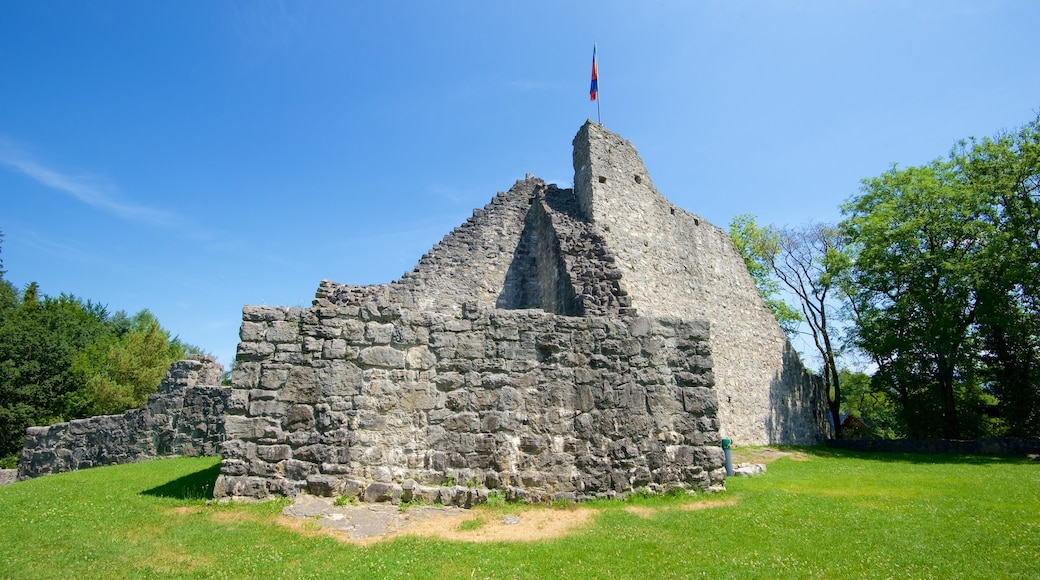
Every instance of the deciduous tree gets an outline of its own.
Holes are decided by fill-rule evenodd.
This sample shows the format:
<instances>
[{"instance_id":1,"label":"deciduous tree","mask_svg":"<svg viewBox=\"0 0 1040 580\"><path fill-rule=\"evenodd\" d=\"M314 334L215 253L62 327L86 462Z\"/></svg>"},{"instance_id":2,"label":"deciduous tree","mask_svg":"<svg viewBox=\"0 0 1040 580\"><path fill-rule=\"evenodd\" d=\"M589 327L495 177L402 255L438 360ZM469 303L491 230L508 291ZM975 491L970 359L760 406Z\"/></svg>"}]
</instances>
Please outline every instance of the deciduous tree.
<instances>
[{"instance_id":1,"label":"deciduous tree","mask_svg":"<svg viewBox=\"0 0 1040 580\"><path fill-rule=\"evenodd\" d=\"M745 264L755 283L758 292L784 332L790 337L797 332L802 316L780 297L780 286L774 277L771 261L777 250L779 235L776 229L771 226L760 227L755 221L754 216L747 214L735 216L730 224L729 235Z\"/></svg>"},{"instance_id":2,"label":"deciduous tree","mask_svg":"<svg viewBox=\"0 0 1040 580\"><path fill-rule=\"evenodd\" d=\"M831 414L836 438L843 438L840 410L841 394L841 383L837 359L839 346L836 340L835 315L840 309L839 289L835 271L846 263L842 238L836 226L811 223L797 228L785 228L779 232L775 253L769 258L775 276L796 296L805 323L822 364L821 372L825 397Z\"/></svg>"},{"instance_id":3,"label":"deciduous tree","mask_svg":"<svg viewBox=\"0 0 1040 580\"><path fill-rule=\"evenodd\" d=\"M1040 421L1040 354L1038 294L1040 287L1040 199L1040 128L1036 121L1019 130L993 138L961 142L948 156L919 167L897 168L863 182L861 193L844 205L843 231L855 251L848 279L856 321L856 342L878 365L878 381L899 403L911 436L973 436L997 433L1000 427L987 419L992 395L1008 433L1037 434Z\"/></svg>"}]
</instances>

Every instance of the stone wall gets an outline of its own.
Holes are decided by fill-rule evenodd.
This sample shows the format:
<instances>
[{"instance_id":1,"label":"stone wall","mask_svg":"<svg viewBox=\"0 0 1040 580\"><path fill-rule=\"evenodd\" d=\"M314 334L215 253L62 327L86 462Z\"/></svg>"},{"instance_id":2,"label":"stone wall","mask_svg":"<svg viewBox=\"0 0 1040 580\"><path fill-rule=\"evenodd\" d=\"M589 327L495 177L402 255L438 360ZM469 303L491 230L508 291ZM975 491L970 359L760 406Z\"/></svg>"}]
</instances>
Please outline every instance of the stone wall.
<instances>
[{"instance_id":1,"label":"stone wall","mask_svg":"<svg viewBox=\"0 0 1040 580\"><path fill-rule=\"evenodd\" d=\"M366 301L379 299L413 309L459 314L463 303L472 302L483 308L518 309L539 308L548 312L572 316L591 315L613 316L634 314L613 255L588 217L582 214L573 190L545 184L541 179L529 176L504 193L499 193L484 208L476 210L464 224L456 228L419 260L413 271L388 284L369 286L344 285L322 280L316 298L343 305L358 305Z\"/></svg>"},{"instance_id":2,"label":"stone wall","mask_svg":"<svg viewBox=\"0 0 1040 580\"><path fill-rule=\"evenodd\" d=\"M668 316L709 321L722 434L739 445L780 443L819 444L829 429L824 406L796 354L759 295L741 257L725 231L672 204L657 191L637 151L627 140L589 121L580 130L574 140L575 191L582 213L588 217L613 253L614 262L621 273L620 280L633 308L645 316Z\"/></svg>"},{"instance_id":3,"label":"stone wall","mask_svg":"<svg viewBox=\"0 0 1040 580\"><path fill-rule=\"evenodd\" d=\"M370 301L345 306L320 297L313 308L245 307L226 426L227 438L215 496L257 498L300 493L356 496L369 501L421 499L449 504L469 504L495 489L517 499L580 499L617 496L643 487L659 490L675 487L704 489L720 483L724 476L706 323L668 318L563 317L538 310L493 310L471 302L461 304L461 315L405 309L377 292Z\"/></svg>"},{"instance_id":4,"label":"stone wall","mask_svg":"<svg viewBox=\"0 0 1040 580\"><path fill-rule=\"evenodd\" d=\"M740 445L773 443L818 444L829 428L819 392L758 294L745 265L724 231L671 204L657 192L634 148L625 140L589 121L574 139L575 189L562 189L529 176L495 198L437 244L401 279L379 286L351 286L322 280L311 308L245 307L217 496L258 498L306 492L404 500L415 494L432 501L464 504L490 489L501 489L513 496L588 498L627 493L641 486L707 488L721 483L719 433Z\"/></svg>"},{"instance_id":5,"label":"stone wall","mask_svg":"<svg viewBox=\"0 0 1040 580\"><path fill-rule=\"evenodd\" d=\"M827 443L828 447L853 451L872 452L950 455L969 455L1023 457L1029 455L1035 456L1040 455L1040 438L991 438L975 440L865 440L845 439L839 440L829 439Z\"/></svg>"},{"instance_id":6,"label":"stone wall","mask_svg":"<svg viewBox=\"0 0 1040 580\"><path fill-rule=\"evenodd\" d=\"M223 370L212 356L197 355L190 359L174 362L158 389L145 405L120 415L100 416L42 427L29 427L18 465L18 479L26 479L43 475L99 466L135 462L158 457L185 455L216 455L224 438L224 419L230 388L220 386Z\"/></svg>"}]
</instances>

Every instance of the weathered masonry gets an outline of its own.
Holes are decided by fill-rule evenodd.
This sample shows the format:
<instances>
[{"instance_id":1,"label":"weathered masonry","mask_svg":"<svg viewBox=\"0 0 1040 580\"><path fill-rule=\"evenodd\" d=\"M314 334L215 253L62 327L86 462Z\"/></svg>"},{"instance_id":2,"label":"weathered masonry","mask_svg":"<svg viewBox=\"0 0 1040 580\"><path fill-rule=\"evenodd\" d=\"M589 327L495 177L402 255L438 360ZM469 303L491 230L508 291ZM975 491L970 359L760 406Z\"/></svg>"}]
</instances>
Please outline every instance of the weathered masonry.
<instances>
[{"instance_id":1,"label":"weathered masonry","mask_svg":"<svg viewBox=\"0 0 1040 580\"><path fill-rule=\"evenodd\" d=\"M822 405L797 357L760 298L743 263L724 231L673 205L657 192L634 148L622 138L589 121L574 139L575 189L562 189L530 176L497 196L422 257L415 269L390 284L354 287L322 281L311 308L245 307L216 496L257 498L302 493L357 496L369 501L421 499L461 504L479 501L491 489L516 497L537 499L609 497L638 489L707 488L723 482L721 436L746 444L820 442L828 429Z\"/></svg>"},{"instance_id":2,"label":"weathered masonry","mask_svg":"<svg viewBox=\"0 0 1040 580\"><path fill-rule=\"evenodd\" d=\"M197 355L192 358L173 363L155 393L144 406L119 415L99 416L46 426L29 428L18 465L18 478L23 479L98 466L128 463L163 457L186 455L216 455L224 438L224 423L226 407L231 388L220 386L223 369L211 356Z\"/></svg>"}]
</instances>

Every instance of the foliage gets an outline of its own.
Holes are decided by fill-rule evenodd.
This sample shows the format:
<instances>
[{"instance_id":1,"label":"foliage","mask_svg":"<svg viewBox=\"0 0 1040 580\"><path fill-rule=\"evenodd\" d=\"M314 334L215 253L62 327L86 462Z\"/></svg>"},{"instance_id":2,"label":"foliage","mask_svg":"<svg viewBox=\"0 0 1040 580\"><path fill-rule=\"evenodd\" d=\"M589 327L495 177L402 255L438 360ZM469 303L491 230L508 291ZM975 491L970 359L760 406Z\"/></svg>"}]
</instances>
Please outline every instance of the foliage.
<instances>
[{"instance_id":1,"label":"foliage","mask_svg":"<svg viewBox=\"0 0 1040 580\"><path fill-rule=\"evenodd\" d=\"M532 542L467 543L405 536L363 547L278 524L284 502L220 505L200 498L201 476L216 477L217 458L161 460L54 475L0 488L0 535L5 541L0 577L321 577L364 578L467 577L520 578L817 577L1040 577L1040 529L1035 518L1040 508L1040 465L1031 461L969 457L889 455L805 449L798 461L780 458L761 477L728 479L726 492L682 498L657 496L643 501L636 512L628 502L593 502L598 514L590 524L563 537ZM841 536L841 550L821 550L820 529L851 531Z\"/></svg>"},{"instance_id":2,"label":"foliage","mask_svg":"<svg viewBox=\"0 0 1040 580\"><path fill-rule=\"evenodd\" d=\"M862 422L865 426L854 426L847 431L846 437L856 439L892 439L905 437L905 430L898 416L896 405L884 390L874 388L871 383L871 377L862 372L855 372L842 368L839 372L842 389L841 411L843 415L853 416Z\"/></svg>"},{"instance_id":3,"label":"foliage","mask_svg":"<svg viewBox=\"0 0 1040 580\"><path fill-rule=\"evenodd\" d=\"M960 143L951 156L971 188L980 192L992 208L989 216L993 233L987 241L985 260L986 268L979 276L977 330L982 353L982 380L996 397L1000 417L1005 421L1008 434L1017 436L1040 435L1040 119L1014 132L1001 134L991 139L971 139Z\"/></svg>"},{"instance_id":4,"label":"foliage","mask_svg":"<svg viewBox=\"0 0 1040 580\"><path fill-rule=\"evenodd\" d=\"M99 414L119 413L142 404L156 388L171 363L198 349L169 336L152 314L145 309L131 317L121 311L110 316L105 306L64 294L55 298L43 295L35 282L29 284L20 295L0 271L0 458L9 458L21 449L26 428L32 425L43 425Z\"/></svg>"},{"instance_id":5,"label":"foliage","mask_svg":"<svg viewBox=\"0 0 1040 580\"><path fill-rule=\"evenodd\" d=\"M71 369L74 355L104 336L107 314L103 306L62 294L58 298L40 297L35 283L26 288L17 308L6 316L0 326L0 456L10 455L21 449L25 428L34 424L45 424L75 418L67 413L66 396L80 388Z\"/></svg>"},{"instance_id":6,"label":"foliage","mask_svg":"<svg viewBox=\"0 0 1040 580\"><path fill-rule=\"evenodd\" d=\"M893 168L881 176L864 180L860 195L845 204L842 231L855 252L845 279L856 319L855 342L878 366L875 384L898 405L910 437L974 437L1001 433L1040 434L1040 310L1037 303L1040 284L1038 257L1040 158L1040 126L1036 121L1014 134L960 143L947 157L919 167ZM992 420L993 413L1002 414L1001 420Z\"/></svg>"},{"instance_id":7,"label":"foliage","mask_svg":"<svg viewBox=\"0 0 1040 580\"><path fill-rule=\"evenodd\" d=\"M70 396L69 406L75 415L86 416L120 413L128 409L138 407L146 401L149 394L153 393L172 362L185 358L188 350L178 340L171 341L168 332L162 329L153 315L145 309L130 318L131 326L120 336L116 331L88 346L73 357L72 370L81 387Z\"/></svg>"},{"instance_id":8,"label":"foliage","mask_svg":"<svg viewBox=\"0 0 1040 580\"><path fill-rule=\"evenodd\" d=\"M774 316L780 326L788 336L792 336L797 332L798 326L802 319L796 310L779 298L780 286L774 277L771 260L779 244L779 233L771 226L759 227L751 214L743 214L734 217L729 226L729 235L753 279L757 289L767 307Z\"/></svg>"},{"instance_id":9,"label":"foliage","mask_svg":"<svg viewBox=\"0 0 1040 580\"><path fill-rule=\"evenodd\" d=\"M785 331L790 337L795 333L800 322L804 322L822 362L821 372L823 397L828 404L837 439L843 436L840 415L841 390L837 362L837 345L834 339L833 304L839 289L835 272L847 262L840 233L835 227L811 223L803 227L778 230L772 226L759 227L752 216L746 214L738 216L731 222L730 235L745 261L763 297L780 321L781 311L787 311ZM797 298L800 315L784 302L773 297L780 292L780 283Z\"/></svg>"}]
</instances>

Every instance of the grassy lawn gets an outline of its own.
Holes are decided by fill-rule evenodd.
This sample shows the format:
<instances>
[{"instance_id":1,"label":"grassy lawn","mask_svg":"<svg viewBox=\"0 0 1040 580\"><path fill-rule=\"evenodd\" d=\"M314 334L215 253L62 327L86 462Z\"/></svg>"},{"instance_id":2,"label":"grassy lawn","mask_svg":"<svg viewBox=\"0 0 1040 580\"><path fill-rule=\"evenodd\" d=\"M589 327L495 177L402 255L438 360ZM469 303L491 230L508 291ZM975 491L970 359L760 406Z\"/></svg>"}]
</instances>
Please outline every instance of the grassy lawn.
<instances>
[{"instance_id":1,"label":"grassy lawn","mask_svg":"<svg viewBox=\"0 0 1040 580\"><path fill-rule=\"evenodd\" d=\"M730 478L726 493L685 498L654 498L592 505L597 511L590 525L562 538L510 543L467 543L408 536L360 547L325 536L300 534L275 522L285 503L206 505L205 499L217 474L216 458L165 460L51 476L0 488L0 578L99 578L173 576L205 577L640 578L697 577L897 577L901 578L998 577L1040 578L1040 462L1002 459L872 454L808 449L769 464L768 473L752 479ZM689 510L690 504L707 501L716 507Z\"/></svg>"}]
</instances>

